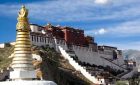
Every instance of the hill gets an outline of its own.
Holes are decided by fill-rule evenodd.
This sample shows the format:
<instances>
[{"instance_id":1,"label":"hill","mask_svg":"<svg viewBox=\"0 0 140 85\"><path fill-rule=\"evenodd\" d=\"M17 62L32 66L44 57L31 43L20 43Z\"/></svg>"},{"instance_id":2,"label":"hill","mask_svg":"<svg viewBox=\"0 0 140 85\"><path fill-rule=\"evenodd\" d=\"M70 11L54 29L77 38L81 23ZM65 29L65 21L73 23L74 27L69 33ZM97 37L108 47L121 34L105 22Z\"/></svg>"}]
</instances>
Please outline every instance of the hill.
<instances>
[{"instance_id":1,"label":"hill","mask_svg":"<svg viewBox=\"0 0 140 85\"><path fill-rule=\"evenodd\" d=\"M40 78L47 80L51 80L57 83L57 85L93 85L90 81L85 78L82 74L77 71L70 65L68 61L61 56L61 54L57 53L54 49L47 46L44 47L32 46L32 53L39 55L42 59L42 61L33 60L33 65L35 66L36 72L38 79L42 79ZM9 75L9 69L6 69L8 66L9 68L12 60L12 58L7 58L13 53L14 47L15 46L10 45L8 46L4 47L6 48L1 48L0 51L1 55L0 53L0 69L4 69L3 70L2 74L0 71L0 81L6 81L4 80L8 79Z\"/></svg>"},{"instance_id":2,"label":"hill","mask_svg":"<svg viewBox=\"0 0 140 85\"><path fill-rule=\"evenodd\" d=\"M130 49L128 50L123 50L123 54L124 58L130 60L130 59L134 60L138 61L136 60L140 60L140 51L136 50L132 50Z\"/></svg>"},{"instance_id":3,"label":"hill","mask_svg":"<svg viewBox=\"0 0 140 85\"><path fill-rule=\"evenodd\" d=\"M1 69L5 68L9 66L10 63L11 65L12 58L8 58L13 52L14 48L15 47L11 45L7 43L7 45L6 43L4 48L0 48L0 67Z\"/></svg>"},{"instance_id":4,"label":"hill","mask_svg":"<svg viewBox=\"0 0 140 85\"><path fill-rule=\"evenodd\" d=\"M52 48L51 48L48 46L32 46L32 53L40 56L42 60L40 61L36 60L33 60L33 65L35 66L36 72L38 79L42 79L55 81L58 85L94 85L86 78L85 77L81 72L75 70L71 65L68 60L64 58L61 54L57 52ZM13 53L14 47L14 46L9 45L11 46L6 46L5 48L1 48L0 51L1 52L0 59L1 59L0 64L0 68L10 67L8 66L11 64L12 58L8 58L8 56L9 56ZM91 69L92 67L92 71L94 69L96 73L96 69L97 71L97 75L94 76L98 76L100 77L101 75L107 78L109 77L109 76L114 78L119 79L119 78L115 76L119 74L117 72L112 69L108 67L96 66L95 64L94 66L88 65L88 70L89 68ZM6 80L7 78L6 76L5 79L2 79L3 80ZM121 72L119 72L120 75ZM8 76L10 75L8 74L7 74ZM79 63L81 63L80 61ZM1 80L1 78L0 79Z\"/></svg>"}]
</instances>

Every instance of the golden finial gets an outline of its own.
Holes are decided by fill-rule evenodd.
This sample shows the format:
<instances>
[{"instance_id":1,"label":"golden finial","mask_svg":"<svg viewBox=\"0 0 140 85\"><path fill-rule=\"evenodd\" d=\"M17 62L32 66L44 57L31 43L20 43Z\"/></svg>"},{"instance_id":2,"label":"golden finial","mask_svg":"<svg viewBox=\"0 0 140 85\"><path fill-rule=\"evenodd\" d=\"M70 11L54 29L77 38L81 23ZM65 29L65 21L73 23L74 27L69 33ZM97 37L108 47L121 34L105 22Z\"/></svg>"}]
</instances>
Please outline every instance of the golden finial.
<instances>
[{"instance_id":1,"label":"golden finial","mask_svg":"<svg viewBox=\"0 0 140 85\"><path fill-rule=\"evenodd\" d=\"M28 16L28 11L24 5L23 4L18 14L18 21L17 26L17 30L22 30L20 29L24 30L23 29L27 31L29 31L29 27Z\"/></svg>"},{"instance_id":2,"label":"golden finial","mask_svg":"<svg viewBox=\"0 0 140 85\"><path fill-rule=\"evenodd\" d=\"M20 19L20 17L27 17L28 15L28 11L23 4L22 7L19 12L18 14Z\"/></svg>"}]
</instances>

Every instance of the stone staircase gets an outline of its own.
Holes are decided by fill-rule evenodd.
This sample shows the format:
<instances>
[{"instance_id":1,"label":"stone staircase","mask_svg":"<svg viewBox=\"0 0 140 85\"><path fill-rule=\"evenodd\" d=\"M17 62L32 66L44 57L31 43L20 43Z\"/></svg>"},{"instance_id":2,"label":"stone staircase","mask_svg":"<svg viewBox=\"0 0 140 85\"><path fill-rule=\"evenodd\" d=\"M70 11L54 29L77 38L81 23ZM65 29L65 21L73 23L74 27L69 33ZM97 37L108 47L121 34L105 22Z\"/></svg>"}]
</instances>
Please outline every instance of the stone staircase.
<instances>
[{"instance_id":1,"label":"stone staircase","mask_svg":"<svg viewBox=\"0 0 140 85\"><path fill-rule=\"evenodd\" d=\"M87 71L85 67L83 67L76 62L73 58L75 55L75 53L73 52L69 52L65 50L60 46L58 46L59 49L64 58L68 60L71 65L78 71L79 71L89 80L93 83L96 84L100 84L105 85L105 80L103 79L99 79L94 76L91 75L93 74L91 74Z\"/></svg>"}]
</instances>

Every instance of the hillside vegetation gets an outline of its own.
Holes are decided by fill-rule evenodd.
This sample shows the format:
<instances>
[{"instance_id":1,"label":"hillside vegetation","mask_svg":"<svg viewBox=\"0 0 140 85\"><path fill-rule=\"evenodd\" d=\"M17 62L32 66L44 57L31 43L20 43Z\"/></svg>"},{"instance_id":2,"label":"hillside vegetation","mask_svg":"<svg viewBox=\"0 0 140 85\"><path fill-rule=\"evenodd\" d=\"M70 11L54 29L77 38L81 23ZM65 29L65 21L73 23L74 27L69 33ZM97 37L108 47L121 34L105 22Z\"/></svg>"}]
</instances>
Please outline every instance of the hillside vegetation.
<instances>
[{"instance_id":1,"label":"hillside vegetation","mask_svg":"<svg viewBox=\"0 0 140 85\"><path fill-rule=\"evenodd\" d=\"M0 68L2 69L7 67L11 64L12 58L7 58L13 53L14 47L14 46L8 44L8 45L3 48L0 48Z\"/></svg>"},{"instance_id":2,"label":"hillside vegetation","mask_svg":"<svg viewBox=\"0 0 140 85\"><path fill-rule=\"evenodd\" d=\"M39 64L39 66L42 72L43 79L47 80L51 80L56 82L59 85L92 85L94 84L90 84L92 83L86 79L81 73L77 71L70 65L68 61L61 56L61 54L57 53L53 48L49 48L48 46L44 47L36 47L35 50L36 48L35 52L41 56L43 60L42 59L42 63Z\"/></svg>"},{"instance_id":3,"label":"hillside vegetation","mask_svg":"<svg viewBox=\"0 0 140 85\"><path fill-rule=\"evenodd\" d=\"M38 69L41 71L36 74L40 74L38 75L43 77L42 78L46 80L50 80L56 82L57 84L58 85L95 85L93 84L83 76L80 72L75 70L69 63L68 60L64 59L61 55L62 54L57 53L54 49L49 47L50 46L40 47L36 46L32 46L32 52L41 56L42 60L42 62L34 60L33 59L33 64L37 64L35 66L36 71ZM6 48L1 48L0 51L0 68L3 69L7 67L11 64L12 58L7 58L13 53L14 47L15 46L11 46L11 45L9 46L4 47ZM38 79L40 79L39 76Z\"/></svg>"}]
</instances>

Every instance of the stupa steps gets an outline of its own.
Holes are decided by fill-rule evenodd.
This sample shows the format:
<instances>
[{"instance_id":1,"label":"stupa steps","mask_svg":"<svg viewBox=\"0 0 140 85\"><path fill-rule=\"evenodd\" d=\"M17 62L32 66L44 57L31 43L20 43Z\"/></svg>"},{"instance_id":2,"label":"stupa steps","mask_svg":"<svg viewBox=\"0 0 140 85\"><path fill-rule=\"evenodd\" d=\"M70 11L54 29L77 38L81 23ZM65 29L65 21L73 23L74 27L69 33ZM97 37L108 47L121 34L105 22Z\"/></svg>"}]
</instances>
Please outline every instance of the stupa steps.
<instances>
[{"instance_id":1,"label":"stupa steps","mask_svg":"<svg viewBox=\"0 0 140 85\"><path fill-rule=\"evenodd\" d=\"M18 61L22 60L27 61L32 61L32 58L29 59L28 57L21 57L17 58L14 58L13 61Z\"/></svg>"},{"instance_id":2,"label":"stupa steps","mask_svg":"<svg viewBox=\"0 0 140 85\"><path fill-rule=\"evenodd\" d=\"M16 57L14 59L16 58L16 59L25 57L26 58L27 57L28 59L33 59L30 56L32 56L32 54L27 54L27 53L26 54L14 54L14 57ZM27 56L25 57L25 56ZM19 57L17 58L17 57Z\"/></svg>"},{"instance_id":3,"label":"stupa steps","mask_svg":"<svg viewBox=\"0 0 140 85\"><path fill-rule=\"evenodd\" d=\"M24 63L26 64L22 63L20 64L13 64L12 68L14 69L15 68L23 68L21 69L28 68L32 68L34 67L30 64Z\"/></svg>"},{"instance_id":4,"label":"stupa steps","mask_svg":"<svg viewBox=\"0 0 140 85\"><path fill-rule=\"evenodd\" d=\"M15 47L16 48L30 48L32 46L28 44L29 45L25 45L21 44L23 45L16 44Z\"/></svg>"},{"instance_id":5,"label":"stupa steps","mask_svg":"<svg viewBox=\"0 0 140 85\"><path fill-rule=\"evenodd\" d=\"M31 51L25 50L27 51L22 51L24 50L20 51L16 51L13 53L18 54L31 54Z\"/></svg>"}]
</instances>

